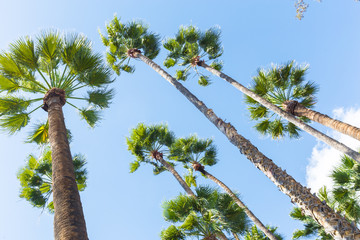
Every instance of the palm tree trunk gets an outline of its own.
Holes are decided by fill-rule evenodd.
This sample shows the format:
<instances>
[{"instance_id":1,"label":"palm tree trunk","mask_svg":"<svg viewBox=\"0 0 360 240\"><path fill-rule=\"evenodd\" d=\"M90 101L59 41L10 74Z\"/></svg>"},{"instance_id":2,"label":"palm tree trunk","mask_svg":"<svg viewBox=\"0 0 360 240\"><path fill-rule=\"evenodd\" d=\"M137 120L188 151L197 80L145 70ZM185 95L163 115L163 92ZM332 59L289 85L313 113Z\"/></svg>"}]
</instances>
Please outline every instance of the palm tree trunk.
<instances>
[{"instance_id":1,"label":"palm tree trunk","mask_svg":"<svg viewBox=\"0 0 360 240\"><path fill-rule=\"evenodd\" d=\"M334 148L349 156L355 160L360 163L360 153L353 150L345 145L330 137L322 133L306 124L292 115L281 109L245 87L235 80L227 75L217 70L212 68L201 60L198 65L202 67L208 71L217 76L223 79L248 96L252 98L264 106L295 125L301 129L305 131Z\"/></svg>"},{"instance_id":2,"label":"palm tree trunk","mask_svg":"<svg viewBox=\"0 0 360 240\"><path fill-rule=\"evenodd\" d=\"M360 128L351 125L338 120L336 120L324 114L322 114L316 111L309 109L305 107L297 101L291 100L292 101L287 101L283 103L283 106L284 110L296 116L301 117L306 117L313 121L317 122L323 125L331 128L341 133L345 134L354 138L358 140L360 140Z\"/></svg>"},{"instance_id":3,"label":"palm tree trunk","mask_svg":"<svg viewBox=\"0 0 360 240\"><path fill-rule=\"evenodd\" d=\"M55 212L54 219L54 232L55 240L71 240L75 239L84 240L88 240L86 225L79 194L75 178L74 168L69 145L67 135L62 108L63 103L61 101L59 96L55 94L55 95L48 97L45 101L48 108L49 133L49 137L52 153L52 169L53 191L53 200Z\"/></svg>"},{"instance_id":4,"label":"palm tree trunk","mask_svg":"<svg viewBox=\"0 0 360 240\"><path fill-rule=\"evenodd\" d=\"M233 235L236 240L240 240L237 234L233 232L232 233Z\"/></svg>"},{"instance_id":5,"label":"palm tree trunk","mask_svg":"<svg viewBox=\"0 0 360 240\"><path fill-rule=\"evenodd\" d=\"M290 197L292 202L296 203L304 211L306 215L312 216L319 224L323 226L326 232L330 234L336 239L360 239L360 232L356 227L352 225L344 218L338 214L325 203L321 202L317 197L311 194L310 190L304 187L293 178L280 168L264 155L248 140L241 136L231 124L225 122L216 116L214 112L210 109L194 95L180 83L165 71L158 65L151 60L140 53L136 53L135 57L137 57L152 68L183 94L200 111L228 138L230 142L234 145L259 169L284 193Z\"/></svg>"},{"instance_id":6,"label":"palm tree trunk","mask_svg":"<svg viewBox=\"0 0 360 240\"><path fill-rule=\"evenodd\" d=\"M174 167L167 162L161 157L157 157L156 159L170 172L171 172L179 183L183 188L188 195L193 197L196 198L198 198L197 197L193 191L191 189L186 183L183 179L174 168ZM221 232L219 232L218 235L220 239L224 240L228 240L228 238Z\"/></svg>"},{"instance_id":7,"label":"palm tree trunk","mask_svg":"<svg viewBox=\"0 0 360 240\"><path fill-rule=\"evenodd\" d=\"M268 228L255 216L239 198L232 192L230 188L226 186L223 182L218 179L205 170L204 167L198 169L198 171L199 171L226 191L229 196L234 200L239 207L243 209L246 214L255 224L269 239L274 240L278 240Z\"/></svg>"},{"instance_id":8,"label":"palm tree trunk","mask_svg":"<svg viewBox=\"0 0 360 240\"><path fill-rule=\"evenodd\" d=\"M183 179L174 168L174 167L167 162L161 157L158 157L157 159L167 170L173 174L176 179L183 188L188 195L196 198L196 196L189 186L186 183Z\"/></svg>"}]
</instances>

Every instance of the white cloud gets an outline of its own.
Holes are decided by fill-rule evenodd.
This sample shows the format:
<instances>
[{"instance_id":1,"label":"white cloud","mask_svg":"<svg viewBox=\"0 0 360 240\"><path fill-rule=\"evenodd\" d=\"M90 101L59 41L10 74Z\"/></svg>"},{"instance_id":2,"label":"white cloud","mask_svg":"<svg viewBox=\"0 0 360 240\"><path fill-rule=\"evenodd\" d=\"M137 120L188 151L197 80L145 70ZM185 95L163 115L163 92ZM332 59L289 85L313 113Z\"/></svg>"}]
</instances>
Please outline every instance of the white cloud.
<instances>
[{"instance_id":1,"label":"white cloud","mask_svg":"<svg viewBox=\"0 0 360 240\"><path fill-rule=\"evenodd\" d=\"M336 150L321 142L319 142L313 149L307 168L307 184L312 190L312 192L318 192L319 188L325 185L330 189L333 185L331 180L329 177L334 167L340 163L340 159L343 154ZM346 109L342 108L338 108L333 111L334 118L350 124L354 126L360 127L360 108L352 108ZM332 130L327 134L355 150L360 150L360 142L348 136L339 133Z\"/></svg>"}]
</instances>

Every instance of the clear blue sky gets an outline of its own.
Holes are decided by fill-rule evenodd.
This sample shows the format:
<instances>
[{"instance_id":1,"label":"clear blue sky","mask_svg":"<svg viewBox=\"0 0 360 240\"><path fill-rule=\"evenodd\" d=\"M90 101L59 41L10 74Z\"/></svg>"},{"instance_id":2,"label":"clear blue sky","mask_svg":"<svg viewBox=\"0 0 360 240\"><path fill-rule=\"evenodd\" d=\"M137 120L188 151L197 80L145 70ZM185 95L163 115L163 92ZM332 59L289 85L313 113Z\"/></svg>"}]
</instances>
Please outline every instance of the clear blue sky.
<instances>
[{"instance_id":1,"label":"clear blue sky","mask_svg":"<svg viewBox=\"0 0 360 240\"><path fill-rule=\"evenodd\" d=\"M221 27L225 52L221 59L225 62L224 71L245 85L249 84L259 67L268 67L272 63L283 63L293 59L300 63L307 63L311 66L306 78L321 85L316 109L331 116L334 109L359 109L360 69L360 4L352 0L325 0L321 3L310 0L310 6L302 21L297 20L293 0L203 1L143 1L106 1L6 1L2 0L0 19L0 50L7 49L9 43L24 35L36 35L42 30L51 28L84 33L94 44L94 49L101 53L105 52L98 35L98 28L104 31L105 22L110 21L115 13L124 21L141 19L150 25L151 30L165 37L174 35L180 25L193 24L203 29L217 25ZM302 226L288 216L292 206L288 197L282 193L258 170L203 116L178 92L147 66L140 62L136 62L136 71L133 75L123 74L113 83L117 94L110 109L105 111L103 121L94 129L89 129L72 108L65 106L66 125L73 133L72 153L81 153L87 156L89 176L88 187L81 195L90 239L158 239L161 229L169 226L162 218L161 202L176 196L182 189L168 172L154 177L150 167L143 166L134 174L129 173L129 162L134 158L128 153L125 140L130 130L140 122L151 124L165 122L179 136L186 136L195 132L201 137L212 137L218 147L220 162L209 170L242 195L242 199L264 223L279 227L279 231L289 240L293 230ZM26 201L19 198L19 185L16 175L29 153L38 154L37 146L24 143L29 128L14 136L0 135L0 240L48 240L53 238L52 216L30 206ZM194 80L184 84L221 117L233 123L240 133L250 140L264 153L301 183L306 185L306 171L313 150L319 143L304 132L301 139L276 141L262 137L253 129L241 94L220 79L214 79L213 84L206 88L197 86ZM34 116L32 123L45 119L46 114L41 112ZM162 64L166 52L162 51L155 61Z\"/></svg>"}]
</instances>

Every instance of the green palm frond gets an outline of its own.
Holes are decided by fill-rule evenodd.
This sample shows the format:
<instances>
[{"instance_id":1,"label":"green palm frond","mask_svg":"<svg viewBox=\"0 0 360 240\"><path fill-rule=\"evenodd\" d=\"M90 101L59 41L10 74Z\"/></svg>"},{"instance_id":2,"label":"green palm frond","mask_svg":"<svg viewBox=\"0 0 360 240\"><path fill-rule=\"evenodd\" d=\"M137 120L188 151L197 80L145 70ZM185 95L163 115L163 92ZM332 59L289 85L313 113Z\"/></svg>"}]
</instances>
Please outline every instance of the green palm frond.
<instances>
[{"instance_id":1,"label":"green palm frond","mask_svg":"<svg viewBox=\"0 0 360 240\"><path fill-rule=\"evenodd\" d=\"M12 80L7 78L4 76L0 75L0 92L6 91L4 92L8 93L12 93L18 91L20 87L19 84Z\"/></svg>"},{"instance_id":2,"label":"green palm frond","mask_svg":"<svg viewBox=\"0 0 360 240\"><path fill-rule=\"evenodd\" d=\"M82 109L79 111L81 118L85 120L88 124L90 127L94 127L98 121L99 122L101 119L100 112L90 108L86 108L88 109Z\"/></svg>"},{"instance_id":3,"label":"green palm frond","mask_svg":"<svg viewBox=\"0 0 360 240\"><path fill-rule=\"evenodd\" d=\"M168 227L168 228L161 231L160 236L161 240L185 240L185 234L179 229L176 226L172 225Z\"/></svg>"},{"instance_id":4,"label":"green palm frond","mask_svg":"<svg viewBox=\"0 0 360 240\"><path fill-rule=\"evenodd\" d=\"M26 110L30 105L31 101L23 99L24 98L19 98L12 96L6 96L4 97L0 97L0 116L5 115L9 115L26 111Z\"/></svg>"},{"instance_id":5,"label":"green palm frond","mask_svg":"<svg viewBox=\"0 0 360 240\"><path fill-rule=\"evenodd\" d=\"M110 103L110 100L113 98L114 94L114 89L107 90L105 89L96 89L98 90L88 91L88 102L102 109L104 108L108 108Z\"/></svg>"},{"instance_id":6,"label":"green palm frond","mask_svg":"<svg viewBox=\"0 0 360 240\"><path fill-rule=\"evenodd\" d=\"M15 114L3 116L0 120L0 127L2 128L10 134L13 134L21 129L27 125L29 121L29 115L26 113L17 113Z\"/></svg>"},{"instance_id":7,"label":"green palm frond","mask_svg":"<svg viewBox=\"0 0 360 240\"><path fill-rule=\"evenodd\" d=\"M304 76L309 66L297 66L294 61L292 61L286 64L278 66L273 66L271 69L267 70L262 69L258 70L258 74L254 78L250 90L262 97L271 103L281 108L283 107L283 102L293 100L301 103L304 107L311 108L316 103L316 99L314 95L318 90L317 84L310 82L305 82ZM269 110L250 97L245 97L245 101L249 108L250 118L257 121L255 127L261 134L270 135L275 139L279 139L286 135L292 138L298 138L299 136L300 129L286 121L282 121L280 117L274 114L270 114ZM301 121L309 122L309 119L300 116Z\"/></svg>"},{"instance_id":8,"label":"green palm frond","mask_svg":"<svg viewBox=\"0 0 360 240\"><path fill-rule=\"evenodd\" d=\"M48 75L51 75L51 70L56 69L61 59L61 49L62 41L59 33L55 30L50 30L52 31L45 31L40 34L38 38L37 52L40 58L40 69L44 72L48 73Z\"/></svg>"},{"instance_id":9,"label":"green palm frond","mask_svg":"<svg viewBox=\"0 0 360 240\"><path fill-rule=\"evenodd\" d=\"M10 50L13 54L15 60L19 63L34 71L39 66L38 63L39 55L35 48L34 42L28 37L24 38L21 38L10 45Z\"/></svg>"}]
</instances>

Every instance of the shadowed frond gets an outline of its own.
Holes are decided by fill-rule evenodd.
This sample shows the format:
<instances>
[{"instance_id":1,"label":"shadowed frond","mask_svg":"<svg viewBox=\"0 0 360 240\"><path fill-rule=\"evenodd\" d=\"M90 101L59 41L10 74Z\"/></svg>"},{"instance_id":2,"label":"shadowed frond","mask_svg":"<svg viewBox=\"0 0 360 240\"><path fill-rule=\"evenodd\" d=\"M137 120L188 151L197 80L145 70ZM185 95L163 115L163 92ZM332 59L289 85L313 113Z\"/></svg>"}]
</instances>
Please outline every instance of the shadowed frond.
<instances>
[{"instance_id":1,"label":"shadowed frond","mask_svg":"<svg viewBox=\"0 0 360 240\"><path fill-rule=\"evenodd\" d=\"M29 117L27 113L19 113L10 115L3 116L0 120L0 124L1 128L2 128L10 134L13 134L21 129L27 125L29 121Z\"/></svg>"}]
</instances>

